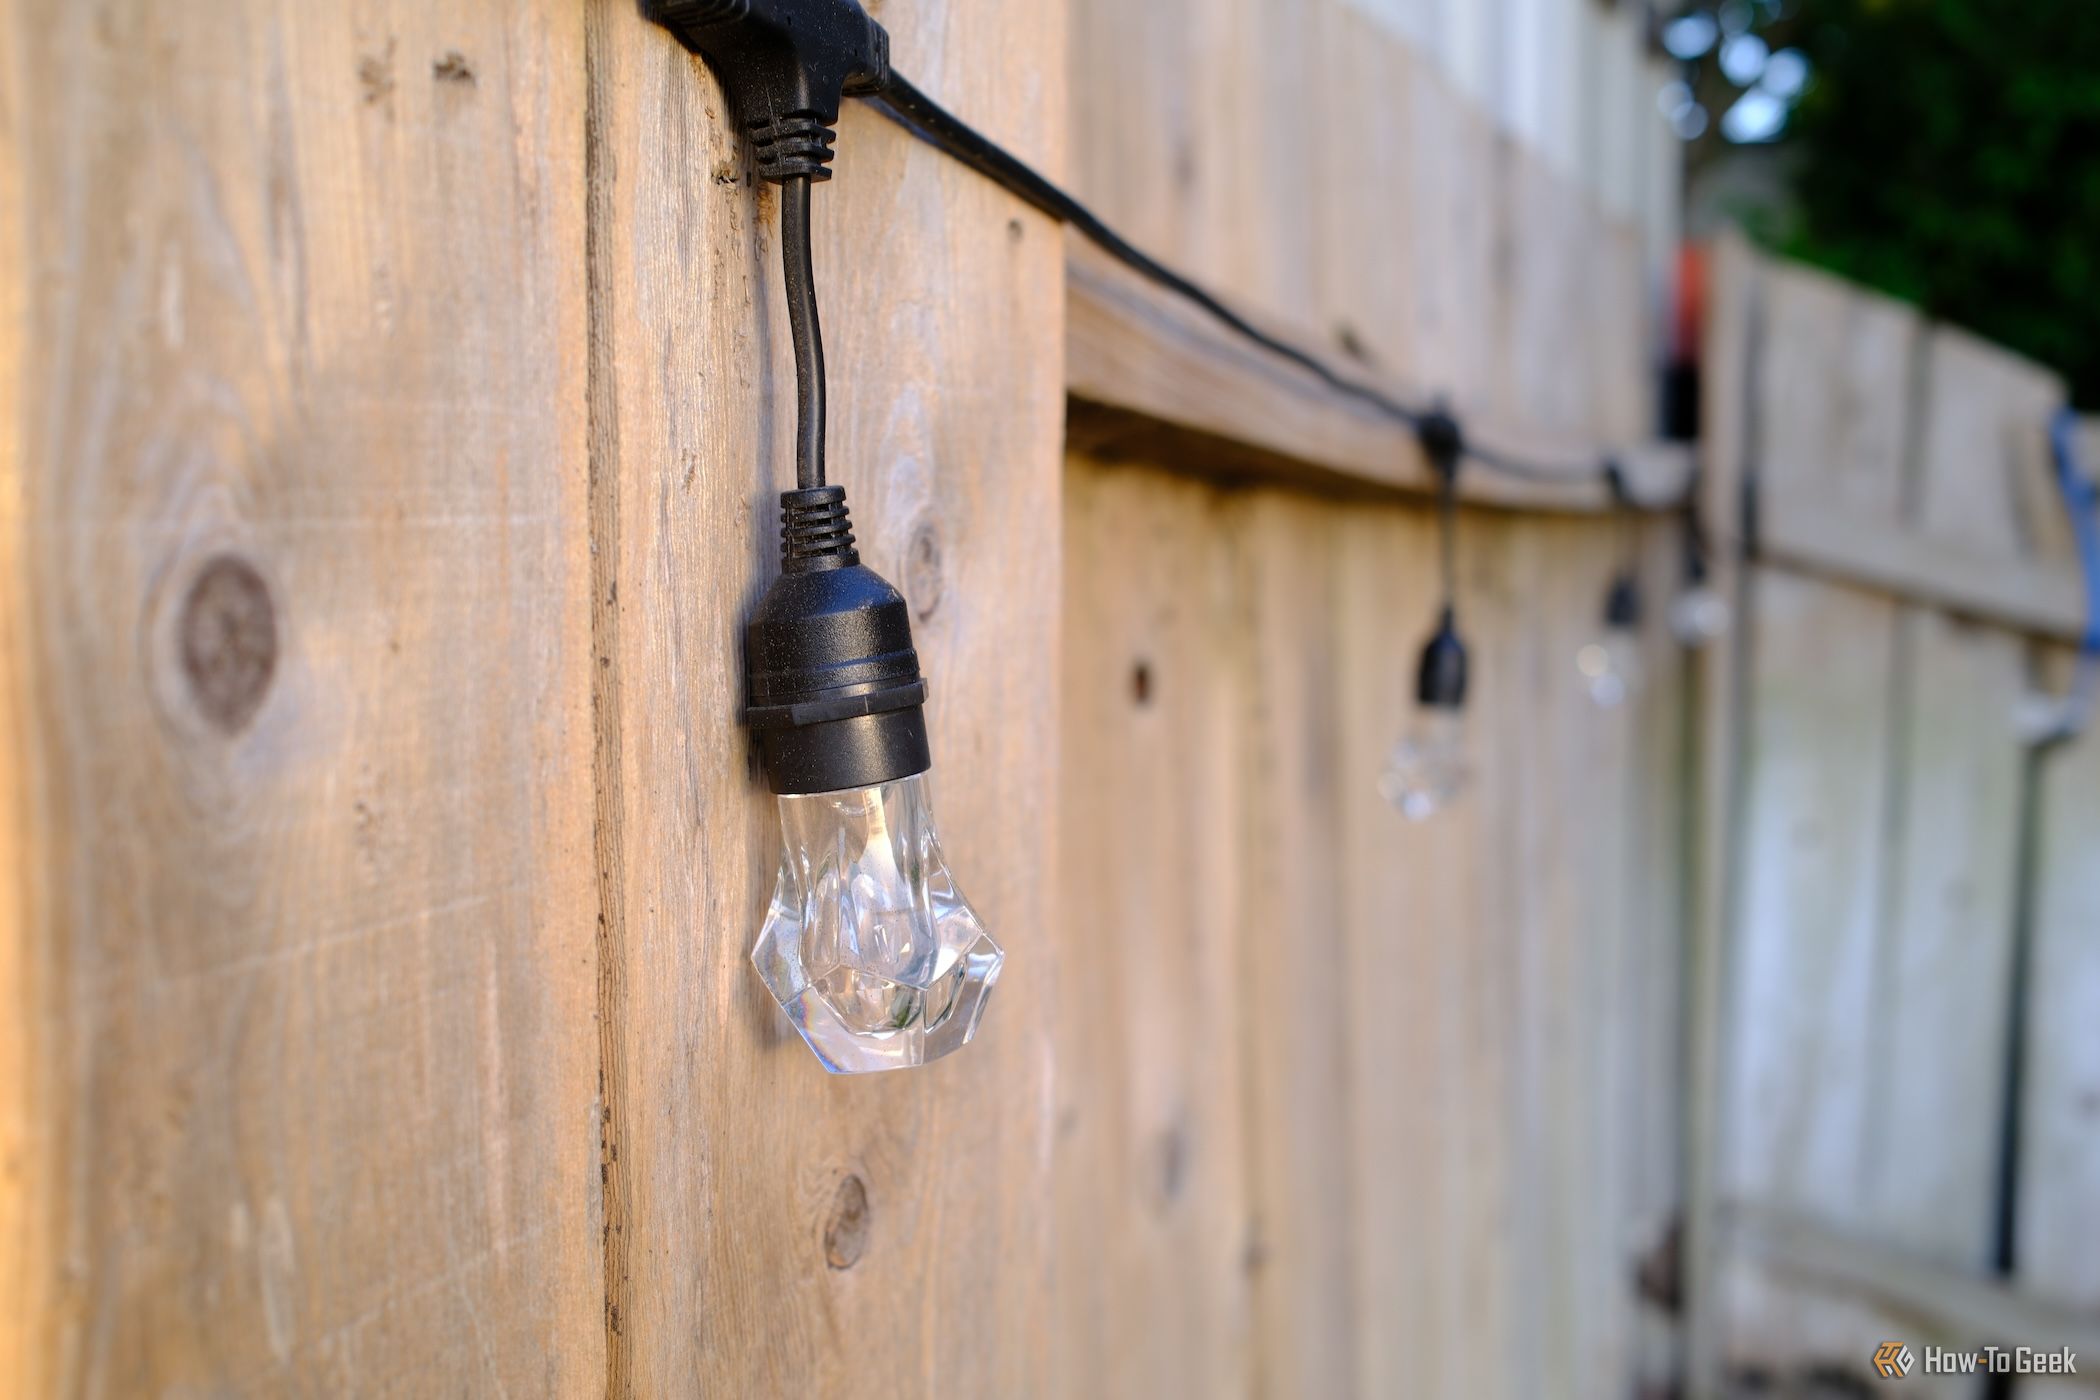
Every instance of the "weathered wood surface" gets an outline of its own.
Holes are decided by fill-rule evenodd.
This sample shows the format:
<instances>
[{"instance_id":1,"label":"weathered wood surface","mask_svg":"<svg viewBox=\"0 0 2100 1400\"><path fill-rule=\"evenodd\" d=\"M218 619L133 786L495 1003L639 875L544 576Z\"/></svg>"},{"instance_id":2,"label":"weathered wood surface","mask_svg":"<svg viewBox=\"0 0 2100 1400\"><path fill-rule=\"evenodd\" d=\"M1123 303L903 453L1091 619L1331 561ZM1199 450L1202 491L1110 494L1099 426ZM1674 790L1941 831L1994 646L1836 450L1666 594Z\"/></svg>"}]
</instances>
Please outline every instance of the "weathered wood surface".
<instances>
[{"instance_id":1,"label":"weathered wood surface","mask_svg":"<svg viewBox=\"0 0 2100 1400\"><path fill-rule=\"evenodd\" d=\"M1652 326L1676 224L1670 179L1649 173L1673 164L1652 104L1642 29L1632 15L1569 0L1455 7L1478 14L1432 16L1430 7L1363 0L1158 0L1145 4L1074 0L1073 188L1141 247L1164 258L1260 322L1413 403L1443 397L1465 414L1483 441L1568 464L1587 480L1565 490L1471 476L1478 499L1549 508L1605 505L1593 468L1600 448L1636 449L1654 433ZM1103 423L1079 414L1082 447L1203 470L1294 474L1322 483L1413 487L1425 480L1410 434L1229 335L1086 251L1075 249L1068 358L1074 400L1114 411ZM1663 462L1655 494L1670 495L1683 478L1680 464ZM1493 43L1496 79L1483 82L1476 40Z\"/></svg>"},{"instance_id":2,"label":"weathered wood surface","mask_svg":"<svg viewBox=\"0 0 2100 1400\"><path fill-rule=\"evenodd\" d=\"M1062 1391L1138 1395L1169 1388L1292 1394L1608 1395L1631 1370L1637 1309L1633 1278L1677 1199L1671 1140L1675 1077L1633 1049L1667 1042L1675 1009L1640 990L1629 966L1672 939L1677 815L1657 775L1652 823L1631 820L1648 755L1674 770L1675 750L1634 746L1631 717L1590 707L1573 666L1621 543L1590 525L1466 517L1465 624L1476 651L1475 786L1437 822L1406 824L1375 792L1377 770L1407 717L1411 666L1434 599L1433 523L1424 512L1203 487L1135 466L1073 458L1067 474L1064 849L1070 946L1114 955L1104 983L1064 979L1071 1043L1060 1093L1060 1199L1073 1237L1058 1270ZM1664 659L1651 703L1669 709L1675 670Z\"/></svg>"},{"instance_id":3,"label":"weathered wood surface","mask_svg":"<svg viewBox=\"0 0 2100 1400\"><path fill-rule=\"evenodd\" d=\"M1162 462L1183 470L1229 479L1257 479L1325 491L1433 491L1436 479L1410 427L1233 333L1184 299L1156 287L1076 238L1071 241L1067 275L1067 369L1073 447L1100 455ZM1474 420L1469 429L1481 444L1541 462L1565 479L1531 480L1480 468L1462 472L1459 492L1469 502L1536 511L1605 513L1615 506L1598 467L1606 450L1615 455L1636 498L1661 505L1676 504L1689 487L1691 456L1680 446L1632 437L1616 442L1579 432L1555 434ZM1344 372L1408 405L1431 403L1425 389L1342 364ZM1267 318L1245 312L1258 325Z\"/></svg>"},{"instance_id":4,"label":"weathered wood surface","mask_svg":"<svg viewBox=\"0 0 2100 1400\"><path fill-rule=\"evenodd\" d=\"M334 1392L588 1393L603 1377L590 830L590 581L585 514L581 11L555 3L337 7L267 2L93 9L23 0L0 16L0 282L0 570L0 805L0 971L5 973L5 1170L0 1172L0 1390L23 1396Z\"/></svg>"},{"instance_id":5,"label":"weathered wood surface","mask_svg":"<svg viewBox=\"0 0 2100 1400\"><path fill-rule=\"evenodd\" d=\"M622 0L330 14L258 0L105 14L22 0L0 31L0 978L21 1011L0 1026L0 1391L30 1395L336 1390L588 1394L919 1394L1396 1393L1613 1395L1637 1348L1632 1277L1675 1209L1669 961L1676 828L1665 744L1579 702L1573 665L1621 546L1598 524L1467 517L1467 587L1480 656L1476 791L1447 823L1409 828L1374 793L1430 604L1433 528L1420 510L1202 484L1061 459L1066 335L1066 241L1039 216L855 106L815 217L833 381L833 455L867 560L907 589L927 670L945 844L1011 959L979 1044L923 1074L834 1082L807 1059L747 966L779 841L737 717L741 619L772 569L774 492L788 481L791 390L773 218L706 69ZM1142 193L1161 161L1201 172L1156 188L1176 237L1140 236L1230 295L1386 379L1451 392L1504 446L1580 450L1647 434L1646 291L1668 221L1647 93L1584 80L1588 58L1643 74L1637 23L1560 0L1521 61L1552 93L1537 110L1489 111L1478 6L1426 19L1249 4L1077 7L1089 177ZM1066 14L1062 5L882 4L900 69L1045 170L1064 166ZM1073 383L1201 391L1182 425L1340 483L1418 487L1412 447L1313 401L1293 442L1268 417L1300 387L1156 337L1073 366ZM1469 500L1596 510L1595 483L1557 497L1475 476ZM1177 107L1102 165L1113 99ZM1126 27L1210 47L1200 63L1131 45ZM1378 113L1360 148L1320 138L1341 110ZM1251 75L1322 94L1328 113L1247 91ZM1136 60L1190 91L1114 82ZM1668 714L1677 680L1663 667L1642 713Z\"/></svg>"},{"instance_id":6,"label":"weathered wood surface","mask_svg":"<svg viewBox=\"0 0 2100 1400\"><path fill-rule=\"evenodd\" d=\"M1763 291L1755 417L1759 444L1757 544L1761 555L1790 567L1920 602L2016 630L2074 640L2084 626L2084 603L2048 457L2047 423L2064 396L2060 380L2033 365L1955 329L1927 326L1916 311L1810 269L1760 259L1751 275Z\"/></svg>"},{"instance_id":7,"label":"weathered wood surface","mask_svg":"<svg viewBox=\"0 0 2100 1400\"><path fill-rule=\"evenodd\" d=\"M2100 1003L2100 861L2100 740L2090 734L2040 760L2031 942L2030 998L2017 1194L2014 1284L2025 1296L2090 1317L2100 1302L2100 1260L2091 1248L2100 1194L2100 1037L2094 1033L2094 1007ZM2079 1392L2052 1380L2027 1387L2040 1400L2060 1400ZM2063 666L2049 680L2061 685Z\"/></svg>"},{"instance_id":8,"label":"weathered wood surface","mask_svg":"<svg viewBox=\"0 0 2100 1400\"><path fill-rule=\"evenodd\" d=\"M592 377L600 888L611 1391L652 1397L706 1385L727 1395L861 1393L872 1381L929 1396L1029 1395L1043 1387L1053 1361L1045 1291L1056 1223L1052 1149L1061 1076L1054 998L1066 975L1054 876L1060 441L1061 239L1041 217L856 104L840 123L837 177L817 191L815 256L832 372L832 475L847 485L863 559L906 591L927 676L939 815L948 857L1010 958L981 1036L966 1053L915 1073L836 1081L821 1074L747 963L777 870L779 827L739 726L741 620L774 566L776 493L791 482L792 385L771 193L755 192L711 74L619 0L590 8ZM1029 159L1058 168L1062 117L1057 6L885 6L898 68Z\"/></svg>"},{"instance_id":9,"label":"weathered wood surface","mask_svg":"<svg viewBox=\"0 0 2100 1400\"><path fill-rule=\"evenodd\" d=\"M1718 452L1732 436L1755 488L1758 563L1748 573L1740 824L1722 884L1730 897L1704 1037L1728 1067L1717 1119L1701 1131L1721 1168L1711 1191L1695 1190L1702 1310L1695 1327L1694 1383L1715 1389L1726 1367L1776 1382L1837 1370L1865 1379L1875 1341L1912 1331L1935 1346L2037 1340L2049 1319L1991 1282L2021 881L2022 806L2030 771L2016 723L2032 674L2022 631L2071 632L2084 623L2044 438L2061 386L2032 366L1821 275L1748 257L1734 244L1723 255L1716 304L1748 308L1714 333L1730 375L1710 380ZM2092 1191L2090 1164L2053 1150L2036 1169L2025 1144L2077 1141L2080 1044L2043 977L2076 978L2077 919L2037 913L2035 946L2064 961L2035 981L2018 1211L2025 1243L2078 1234L2076 1195ZM2037 829L2046 853L2086 839L2078 814L2047 803ZM1903 1391L1976 1395L1975 1379L1911 1377ZM2036 909L2049 910L2067 866L2046 858ZM2053 1265L2044 1261L2021 1284L2047 1298ZM1851 1240L1867 1254L1842 1267Z\"/></svg>"},{"instance_id":10,"label":"weathered wood surface","mask_svg":"<svg viewBox=\"0 0 2100 1400\"><path fill-rule=\"evenodd\" d=\"M1273 1019L1246 978L1238 944L1252 880L1241 857L1252 779L1243 755L1251 655L1242 623L1246 581L1229 509L1212 488L1149 473L1109 470L1074 458L1066 474L1060 813L1064 888L1055 1161L1058 1231L1052 1392L1072 1397L1248 1394L1254 1360L1253 1293L1262 1258L1249 1206L1244 1070Z\"/></svg>"}]
</instances>

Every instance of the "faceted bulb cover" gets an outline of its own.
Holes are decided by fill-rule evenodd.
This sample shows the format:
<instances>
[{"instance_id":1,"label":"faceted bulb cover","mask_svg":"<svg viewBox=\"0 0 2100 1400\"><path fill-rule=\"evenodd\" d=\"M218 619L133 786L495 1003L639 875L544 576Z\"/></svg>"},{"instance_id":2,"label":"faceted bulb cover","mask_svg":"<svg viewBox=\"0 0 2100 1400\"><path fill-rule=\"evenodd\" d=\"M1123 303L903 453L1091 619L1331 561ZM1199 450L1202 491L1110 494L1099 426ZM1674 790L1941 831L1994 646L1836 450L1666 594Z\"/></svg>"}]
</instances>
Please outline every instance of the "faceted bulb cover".
<instances>
[{"instance_id":1,"label":"faceted bulb cover","mask_svg":"<svg viewBox=\"0 0 2100 1400\"><path fill-rule=\"evenodd\" d=\"M1715 590L1703 583L1689 588L1673 599L1667 616L1673 633L1681 644L1689 648L1704 647L1726 634L1732 622L1731 605Z\"/></svg>"},{"instance_id":2,"label":"faceted bulb cover","mask_svg":"<svg viewBox=\"0 0 2100 1400\"><path fill-rule=\"evenodd\" d=\"M1590 700L1601 709L1615 708L1629 699L1639 684L1641 672L1636 633L1624 628L1611 628L1599 639L1583 646L1577 653L1576 665Z\"/></svg>"},{"instance_id":3,"label":"faceted bulb cover","mask_svg":"<svg viewBox=\"0 0 2100 1400\"><path fill-rule=\"evenodd\" d=\"M952 1052L973 1038L1004 956L955 884L940 849L922 773L874 787L779 798L785 844L777 887L752 957L766 985L817 1058L833 1073L867 1072L920 1065Z\"/></svg>"},{"instance_id":4,"label":"faceted bulb cover","mask_svg":"<svg viewBox=\"0 0 2100 1400\"><path fill-rule=\"evenodd\" d=\"M1420 707L1410 728L1393 747L1379 782L1380 793L1409 819L1422 822L1450 805L1464 788L1470 774L1465 754L1463 712L1455 707Z\"/></svg>"}]
</instances>

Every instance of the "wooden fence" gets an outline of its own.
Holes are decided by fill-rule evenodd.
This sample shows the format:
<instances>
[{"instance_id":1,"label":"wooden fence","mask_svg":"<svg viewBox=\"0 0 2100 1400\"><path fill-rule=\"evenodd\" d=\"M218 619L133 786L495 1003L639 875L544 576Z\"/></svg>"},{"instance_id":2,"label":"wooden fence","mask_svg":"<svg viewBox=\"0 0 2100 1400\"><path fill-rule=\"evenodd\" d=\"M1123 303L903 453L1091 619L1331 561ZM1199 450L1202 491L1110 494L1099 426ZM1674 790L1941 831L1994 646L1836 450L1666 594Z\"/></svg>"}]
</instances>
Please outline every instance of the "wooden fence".
<instances>
[{"instance_id":1,"label":"wooden fence","mask_svg":"<svg viewBox=\"0 0 2100 1400\"><path fill-rule=\"evenodd\" d=\"M1976 1378L1873 1375L1875 1345L2072 1347L2100 1371L2100 1280L2089 1247L2100 1154L2092 980L2100 918L2092 897L2100 743L2089 738L2035 755L2019 732L2023 706L2067 682L2067 648L2086 623L2067 519L2057 494L2046 434L2064 387L2043 369L1811 270L1767 262L1731 242L1719 257L1709 361L1708 489L1739 569L1740 643L1705 659L1709 818L1725 841L1700 927L1702 1059L1695 1297L1702 1300L1696 1365L1703 1383L1809 1393L1844 1383L1901 1394L1983 1395Z\"/></svg>"},{"instance_id":2,"label":"wooden fence","mask_svg":"<svg viewBox=\"0 0 2100 1400\"><path fill-rule=\"evenodd\" d=\"M1765 713L1728 651L1689 669L1650 619L1651 680L1630 708L1591 709L1573 670L1625 545L1601 489L1466 476L1462 592L1478 665L1470 797L1442 823L1406 826L1374 794L1434 595L1426 470L1411 440L1068 241L1043 217L854 105L816 213L837 464L867 559L907 591L927 672L944 844L1011 956L979 1043L923 1073L827 1080L783 1023L746 960L778 863L776 823L739 725L741 622L768 575L792 394L773 220L711 75L624 0L92 7L14 0L0 19L0 987L0 1389L22 1395L273 1393L1618 1396L1677 1374L1675 1217L1695 1186L1694 1279L1757 1266L1705 1224L1753 1186L1784 1207L1799 1176L1703 1148L1723 1054L1727 776L1767 803L1729 717ZM1636 6L1251 0L892 0L878 7L900 68L1178 266L1399 393L1442 392L1500 444L1582 452L1649 433L1659 272L1675 241L1674 165ZM1946 699L1981 715L2019 647L1872 599L1817 680L1871 711L1887 666L1992 660ZM2067 756L2047 774L2034 1024L2077 1022L2078 815L2092 805ZM2035 1221L2075 1217L2083 1140L2066 1128L2028 1157ZM2089 1260L2038 1233L2022 1276L2089 1302ZM2036 1063L2032 1122L2080 1122L2076 1065ZM1956 593L1988 617L2033 626L1998 560ZM1875 534L1871 588L1956 586ZM1675 583L1674 540L1658 528L1637 540L1651 599ZM1638 485L1675 490L1683 463L1657 450L1629 459ZM1918 825L1911 865L1931 874L1961 832ZM1782 1302L1740 1315L1793 1358ZM2003 851L1963 877L1979 902L2006 888ZM1940 718L1920 707L1889 732L1930 751ZM1761 542L1812 553L1821 517ZM1708 488L1743 477L1733 445L1709 463ZM1934 497L1950 530L1985 518Z\"/></svg>"}]
</instances>

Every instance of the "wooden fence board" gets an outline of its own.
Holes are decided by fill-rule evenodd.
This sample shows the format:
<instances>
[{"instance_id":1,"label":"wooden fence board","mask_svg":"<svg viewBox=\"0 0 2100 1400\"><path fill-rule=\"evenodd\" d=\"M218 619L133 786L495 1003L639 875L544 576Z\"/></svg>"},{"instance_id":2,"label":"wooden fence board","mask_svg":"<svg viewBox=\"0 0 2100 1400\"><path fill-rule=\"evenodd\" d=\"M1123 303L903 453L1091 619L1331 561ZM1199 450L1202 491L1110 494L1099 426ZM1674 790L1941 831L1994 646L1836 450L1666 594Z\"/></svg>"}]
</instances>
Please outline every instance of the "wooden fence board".
<instances>
[{"instance_id":1,"label":"wooden fence board","mask_svg":"<svg viewBox=\"0 0 2100 1400\"><path fill-rule=\"evenodd\" d=\"M1761 298L1762 315L1730 323L1719 346L1754 356L1760 375L1714 381L1719 447L1738 432L1756 474L1758 564L1749 596L1748 780L1735 859L1730 1010L1719 1030L1730 1066L1720 1149L1738 1227L1708 1215L1705 1298L1720 1302L1731 1366L1783 1387L1819 1370L1867 1377L1867 1355L1878 1338L1946 1346L2032 1340L2051 1320L1988 1280L1998 1200L1998 1123L2002 1109L2025 760L2013 723L2029 672L2018 629L2062 633L2081 625L2060 511L2050 493L2044 431L2061 386L2031 365L1813 272L1743 260L1732 247L1726 296ZM2059 1082L2076 1039L2061 1026L2030 1033L2029 1135L2061 1132L2066 1105L2035 1106L2034 1080ZM1974 1378L1912 1376L1902 1393L1979 1394ZM2041 1206L2055 1233L2075 1219L2057 1200ZM1711 1389L1719 1374L1702 1356L1695 1374Z\"/></svg>"},{"instance_id":2,"label":"wooden fence board","mask_svg":"<svg viewBox=\"0 0 2100 1400\"><path fill-rule=\"evenodd\" d=\"M1871 1038L1875 1092L1864 1120L1867 1188L1859 1211L1841 1222L1899 1245L1921 1259L1979 1271L1988 1264L1995 1207L1997 1137L1981 1125L1997 1123L2003 1100L2003 1051L2011 961L2023 754L2013 716L2026 679L2021 643L2003 632L1958 624L1930 611L1907 609L1901 623L1902 705L1896 717L1898 788L1889 826L1889 896L1875 978L1876 1006L1864 1029Z\"/></svg>"},{"instance_id":3,"label":"wooden fence board","mask_svg":"<svg viewBox=\"0 0 2100 1400\"><path fill-rule=\"evenodd\" d=\"M1076 0L1074 70L1088 97L1074 106L1074 189L1135 242L1217 292L1293 328L1296 339L1379 376L1400 376L1529 432L1625 433L1627 398L1647 406L1654 282L1617 271L1618 250L1642 246L1638 216L1609 206L1583 144L1592 84L1583 33L1596 22L1576 0L1525 0L1534 13L1397 16L1390 6L1342 0L1232 0L1136 5ZM1593 351L1573 358L1556 350L1574 337ZM1465 36L1409 42L1457 25ZM1495 37L1473 58L1474 29ZM1612 275L1592 277L1596 259L1612 263Z\"/></svg>"},{"instance_id":4,"label":"wooden fence board","mask_svg":"<svg viewBox=\"0 0 2100 1400\"><path fill-rule=\"evenodd\" d=\"M1877 959L1886 886L1882 832L1892 775L1888 733L1896 669L1894 605L1886 600L1766 570L1752 580L1756 630L1746 711L1748 753L1738 858L1747 874L1738 888L1729 1019L1728 1133L1724 1183L1730 1197L1776 1203L1831 1220L1853 1220L1865 1211L1864 1135L1875 1090L1869 1029L1875 1024ZM1731 1324L1766 1359L1797 1345L1811 1353L1831 1331L1800 1310L1781 1308L1785 1317L1759 1321L1748 1303Z\"/></svg>"},{"instance_id":5,"label":"wooden fence board","mask_svg":"<svg viewBox=\"0 0 2100 1400\"><path fill-rule=\"evenodd\" d=\"M2048 451L2048 419L2065 402L2062 380L2033 364L1959 330L1941 327L1930 335L1921 412L1918 521L1921 533L1948 553L2002 562L2051 562L2036 552L2038 517L2060 521ZM2068 543L2068 537L2053 531L2046 537Z\"/></svg>"},{"instance_id":6,"label":"wooden fence board","mask_svg":"<svg viewBox=\"0 0 2100 1400\"><path fill-rule=\"evenodd\" d=\"M1506 1394L1518 1350L1509 1310L1509 1247L1497 1224L1510 1198L1508 1064L1510 1021L1505 934L1483 901L1492 873L1485 802L1498 775L1492 732L1478 726L1486 711L1474 711L1474 787L1461 804L1435 821L1406 823L1376 791L1375 778L1411 716L1414 668L1436 594L1433 522L1424 513L1387 509L1346 511L1333 540L1343 571L1340 604L1343 846L1349 979L1352 1211L1362 1227L1355 1275L1367 1318L1358 1336L1357 1394ZM1491 622L1469 606L1465 626L1477 642ZM1467 557L1480 558L1484 541L1468 519Z\"/></svg>"},{"instance_id":7,"label":"wooden fence board","mask_svg":"<svg viewBox=\"0 0 2100 1400\"><path fill-rule=\"evenodd\" d=\"M1251 640L1251 725L1245 759L1250 784L1243 852L1248 878L1240 1018L1252 1051L1247 1102L1252 1197L1255 1209L1257 1390L1280 1394L1349 1394L1358 1334L1366 1322L1352 1275L1357 1236L1344 1203L1352 1199L1353 1165L1341 1148L1349 1139L1358 1094L1351 1080L1347 1016L1336 1005L1338 991L1367 970L1352 967L1341 915L1339 785L1366 779L1342 768L1335 570L1316 506L1265 493L1246 502L1244 569L1248 569L1246 630Z\"/></svg>"},{"instance_id":8,"label":"wooden fence board","mask_svg":"<svg viewBox=\"0 0 2100 1400\"><path fill-rule=\"evenodd\" d=\"M12 369L0 525L6 580L6 836L0 868L28 1123L15 1116L2 1215L37 1217L23 1251L0 1244L26 1291L0 1316L0 1390L27 1395L191 1394L312 1390L585 1393L602 1383L591 922L588 556L584 504L581 14L560 4L333 7L230 2L109 12L35 2L5 14L7 262L0 358Z\"/></svg>"},{"instance_id":9,"label":"wooden fence board","mask_svg":"<svg viewBox=\"0 0 2100 1400\"><path fill-rule=\"evenodd\" d=\"M1757 474L1760 501L1772 510L1841 517L1853 534L1889 534L1904 513L1912 399L1923 330L1918 312L1895 301L1865 294L1829 274L1800 266L1776 264L1767 268L1757 412L1760 452Z\"/></svg>"},{"instance_id":10,"label":"wooden fence board","mask_svg":"<svg viewBox=\"0 0 2100 1400\"><path fill-rule=\"evenodd\" d=\"M770 192L755 192L712 76L629 4L606 0L592 8L593 535L597 549L599 861L602 874L611 1374L614 1394L677 1394L700 1377L725 1394L857 1394L873 1374L917 1395L1035 1394L1049 1375L1055 1056L1056 645L1061 389L1050 374L1061 344L1060 238L1046 220L855 104L840 123L838 176L817 193L815 262L830 339L833 477L849 486L863 559L906 591L927 676L938 810L947 856L1010 958L981 1035L966 1053L913 1074L830 1080L766 995L747 959L775 878L778 824L740 729L740 626L775 553L776 492L789 481L791 387ZM992 135L1056 169L1063 94L1039 56L1063 51L1057 7L924 5L884 10L896 66Z\"/></svg>"},{"instance_id":11,"label":"wooden fence board","mask_svg":"<svg viewBox=\"0 0 2100 1400\"><path fill-rule=\"evenodd\" d=\"M1246 649L1230 519L1215 489L1154 473L1106 468L1073 457L1067 466L1061 818L1065 921L1060 931L1057 1317L1052 1391L1068 1396L1235 1395L1249 1390L1253 1245L1246 1182L1242 1079L1249 1055L1261 1053L1241 1019L1241 910L1247 894L1239 848L1245 795Z\"/></svg>"},{"instance_id":12,"label":"wooden fence board","mask_svg":"<svg viewBox=\"0 0 2100 1400\"><path fill-rule=\"evenodd\" d=\"M2093 856L2100 834L2100 739L2090 733L2045 759L2040 781L2029 1008L2018 1197L2015 1284L2023 1294L2088 1315L2100 1302L2100 1260L2090 1245L2097 1227L2094 1183L2100 1180L2100 1037L2094 1034L2094 1008L2100 995L2100 868ZM2024 1388L2048 1400L2083 1392L2049 1381Z\"/></svg>"}]
</instances>

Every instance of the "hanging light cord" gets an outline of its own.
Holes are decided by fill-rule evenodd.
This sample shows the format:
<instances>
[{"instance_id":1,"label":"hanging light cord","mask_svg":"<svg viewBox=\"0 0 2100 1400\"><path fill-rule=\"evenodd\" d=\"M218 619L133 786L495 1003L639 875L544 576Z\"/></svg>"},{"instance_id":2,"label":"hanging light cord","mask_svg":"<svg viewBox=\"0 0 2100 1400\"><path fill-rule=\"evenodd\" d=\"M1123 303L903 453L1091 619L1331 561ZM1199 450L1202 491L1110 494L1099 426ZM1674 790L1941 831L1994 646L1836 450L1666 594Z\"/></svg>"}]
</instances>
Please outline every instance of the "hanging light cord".
<instances>
[{"instance_id":1,"label":"hanging light cord","mask_svg":"<svg viewBox=\"0 0 2100 1400\"><path fill-rule=\"evenodd\" d=\"M1456 591L1456 524L1457 472L1455 461L1450 469L1439 470L1438 505L1440 564L1440 578L1443 614L1448 619L1455 613Z\"/></svg>"},{"instance_id":2,"label":"hanging light cord","mask_svg":"<svg viewBox=\"0 0 2100 1400\"><path fill-rule=\"evenodd\" d=\"M811 177L799 174L781 182L781 251L787 305L797 373L797 488L808 490L826 484L826 388L823 350L811 249Z\"/></svg>"},{"instance_id":3,"label":"hanging light cord","mask_svg":"<svg viewBox=\"0 0 2100 1400\"><path fill-rule=\"evenodd\" d=\"M1060 222L1070 226L1122 264L1195 305L1234 332L1272 354L1302 368L1339 393L1366 404L1402 425L1417 429L1438 410L1412 405L1335 369L1319 356L1256 326L1200 286L1140 250L1070 194L933 100L892 67L879 87L864 96L905 129ZM1473 461L1504 475L1533 482L1560 484L1605 473L1605 463L1594 461L1548 463L1524 458L1468 441L1464 450ZM1670 509L1680 502L1649 503L1641 509Z\"/></svg>"}]
</instances>

